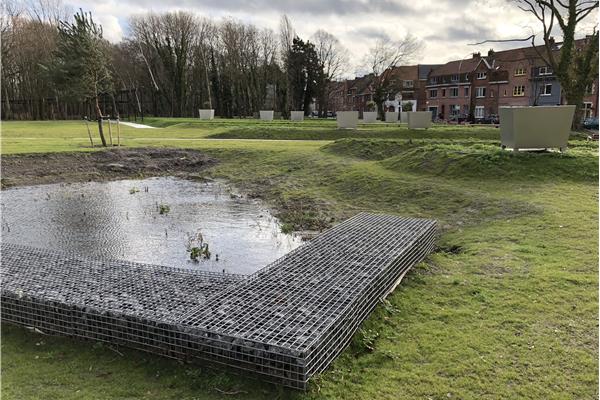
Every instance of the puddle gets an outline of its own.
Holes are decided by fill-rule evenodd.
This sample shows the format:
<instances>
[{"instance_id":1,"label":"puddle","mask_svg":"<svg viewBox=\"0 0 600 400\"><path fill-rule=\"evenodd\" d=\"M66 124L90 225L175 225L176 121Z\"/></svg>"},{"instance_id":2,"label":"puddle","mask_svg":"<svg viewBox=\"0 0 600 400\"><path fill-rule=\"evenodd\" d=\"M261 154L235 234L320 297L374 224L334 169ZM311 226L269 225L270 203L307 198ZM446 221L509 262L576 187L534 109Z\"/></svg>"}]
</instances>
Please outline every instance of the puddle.
<instances>
[{"instance_id":1,"label":"puddle","mask_svg":"<svg viewBox=\"0 0 600 400\"><path fill-rule=\"evenodd\" d=\"M72 251L81 254L178 267L246 274L251 274L302 244L299 237L281 233L279 223L259 201L232 196L225 185L217 182L202 183L172 178L153 178L141 180L42 185L2 190L2 241L64 251ZM200 231L204 240L208 244L211 257L197 262L191 261L188 250L188 238ZM168 212L160 214L160 204L168 205ZM140 191L132 194L134 188Z\"/></svg>"}]
</instances>

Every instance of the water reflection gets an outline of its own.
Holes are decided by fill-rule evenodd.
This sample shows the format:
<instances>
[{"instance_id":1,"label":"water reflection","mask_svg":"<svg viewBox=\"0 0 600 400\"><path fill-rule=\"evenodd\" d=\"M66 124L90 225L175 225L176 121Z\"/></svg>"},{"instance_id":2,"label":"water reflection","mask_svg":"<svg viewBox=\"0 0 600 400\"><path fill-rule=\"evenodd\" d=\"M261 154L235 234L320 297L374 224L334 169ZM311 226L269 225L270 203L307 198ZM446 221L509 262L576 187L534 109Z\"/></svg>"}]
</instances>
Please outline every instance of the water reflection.
<instances>
[{"instance_id":1,"label":"water reflection","mask_svg":"<svg viewBox=\"0 0 600 400\"><path fill-rule=\"evenodd\" d=\"M281 233L278 221L257 201L232 196L223 184L211 182L205 183L193 182L172 178L153 178L141 180L128 180L100 183L56 184L9 189L2 192L2 239L9 242L53 249L74 251L81 254L189 268L249 274L285 254L300 244L299 238ZM191 261L186 250L188 237L199 230L210 247L211 259L198 262ZM169 205L168 214L159 214L159 204ZM139 192L131 193L135 187Z\"/></svg>"}]
</instances>

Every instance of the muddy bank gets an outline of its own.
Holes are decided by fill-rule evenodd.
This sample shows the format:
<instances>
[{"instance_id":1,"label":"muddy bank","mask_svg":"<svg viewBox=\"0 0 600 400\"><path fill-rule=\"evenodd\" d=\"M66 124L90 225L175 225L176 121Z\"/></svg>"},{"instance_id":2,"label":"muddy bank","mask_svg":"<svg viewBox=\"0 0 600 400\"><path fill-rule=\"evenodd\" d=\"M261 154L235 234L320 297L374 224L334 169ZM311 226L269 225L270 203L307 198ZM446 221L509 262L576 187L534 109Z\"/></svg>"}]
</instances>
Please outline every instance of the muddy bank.
<instances>
[{"instance_id":1,"label":"muddy bank","mask_svg":"<svg viewBox=\"0 0 600 400\"><path fill-rule=\"evenodd\" d=\"M196 150L157 148L138 148L136 149L115 149L86 153L81 152L67 153L55 153L12 155L3 155L1 160L2 174L2 187L18 186L50 183L71 182L101 181L152 176L174 176L184 178L194 178L201 174L203 169L214 164L215 160Z\"/></svg>"}]
</instances>

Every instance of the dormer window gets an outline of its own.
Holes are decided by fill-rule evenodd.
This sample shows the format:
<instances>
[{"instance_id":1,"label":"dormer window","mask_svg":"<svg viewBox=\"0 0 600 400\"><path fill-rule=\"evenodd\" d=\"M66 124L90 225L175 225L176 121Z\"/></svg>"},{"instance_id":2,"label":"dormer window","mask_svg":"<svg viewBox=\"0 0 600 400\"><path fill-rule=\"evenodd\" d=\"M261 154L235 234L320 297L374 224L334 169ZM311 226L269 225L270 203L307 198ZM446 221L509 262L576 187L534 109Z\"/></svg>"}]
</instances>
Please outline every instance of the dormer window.
<instances>
[{"instance_id":1,"label":"dormer window","mask_svg":"<svg viewBox=\"0 0 600 400\"><path fill-rule=\"evenodd\" d=\"M551 68L546 66L544 66L539 68L539 75L551 75L553 72Z\"/></svg>"},{"instance_id":2,"label":"dormer window","mask_svg":"<svg viewBox=\"0 0 600 400\"><path fill-rule=\"evenodd\" d=\"M485 72L477 72L477 76L476 74L477 79L486 79L487 77L487 73Z\"/></svg>"},{"instance_id":3,"label":"dormer window","mask_svg":"<svg viewBox=\"0 0 600 400\"><path fill-rule=\"evenodd\" d=\"M451 82L458 82L459 80L459 75L457 74L453 75L451 77Z\"/></svg>"}]
</instances>

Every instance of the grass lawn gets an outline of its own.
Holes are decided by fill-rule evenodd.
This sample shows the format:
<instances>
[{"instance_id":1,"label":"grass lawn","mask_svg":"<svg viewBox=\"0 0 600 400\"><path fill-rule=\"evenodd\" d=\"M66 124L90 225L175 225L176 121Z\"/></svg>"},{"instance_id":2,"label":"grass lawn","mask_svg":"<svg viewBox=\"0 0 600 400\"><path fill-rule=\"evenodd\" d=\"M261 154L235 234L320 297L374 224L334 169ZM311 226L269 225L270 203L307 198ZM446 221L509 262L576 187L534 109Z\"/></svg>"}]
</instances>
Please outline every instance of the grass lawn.
<instances>
[{"instance_id":1,"label":"grass lawn","mask_svg":"<svg viewBox=\"0 0 600 400\"><path fill-rule=\"evenodd\" d=\"M493 128L437 126L427 131L411 131L403 127L385 125L361 126L357 131L337 130L333 121L275 122L265 123L249 120L148 119L144 122L163 129L121 128L122 143L126 146L161 146L199 149L220 160L208 173L228 180L248 192L263 198L275 208L286 229L317 229L340 221L362 210L439 219L441 230L438 250L411 271L385 304L381 304L355 335L353 342L325 373L313 379L310 391L306 395L194 364L183 364L127 349L36 334L14 326L2 326L2 393L4 399L152 399L271 398L418 399L586 399L598 398L598 144L572 139L568 153L511 153L499 150L499 131ZM2 124L2 154L92 150L82 122L6 122Z\"/></svg>"}]
</instances>

